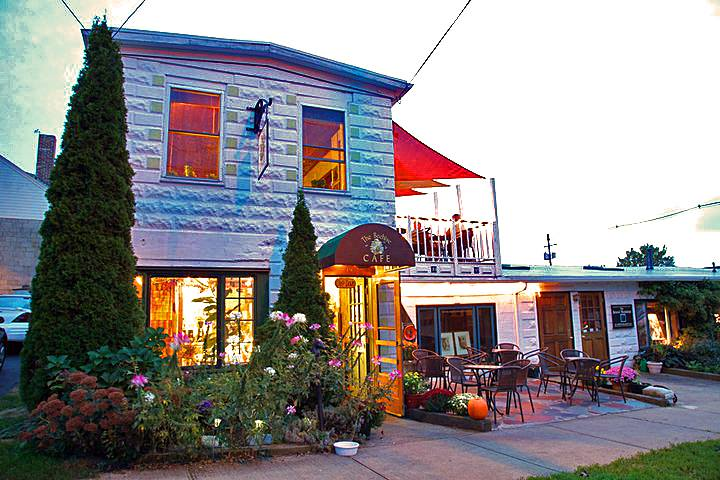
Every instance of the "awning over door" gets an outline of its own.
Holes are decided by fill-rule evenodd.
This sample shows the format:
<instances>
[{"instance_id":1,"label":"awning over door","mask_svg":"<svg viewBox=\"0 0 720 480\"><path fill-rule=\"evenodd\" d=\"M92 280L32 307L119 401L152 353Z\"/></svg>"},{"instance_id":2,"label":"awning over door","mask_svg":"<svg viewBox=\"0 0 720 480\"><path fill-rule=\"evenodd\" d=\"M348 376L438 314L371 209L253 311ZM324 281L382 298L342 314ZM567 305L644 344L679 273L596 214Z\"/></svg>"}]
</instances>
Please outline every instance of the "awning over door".
<instances>
[{"instance_id":1,"label":"awning over door","mask_svg":"<svg viewBox=\"0 0 720 480\"><path fill-rule=\"evenodd\" d=\"M326 268L337 265L361 267L411 267L415 265L414 253L407 240L391 227L381 224L371 223L358 226L329 240L320 248L318 255L321 268Z\"/></svg>"},{"instance_id":2,"label":"awning over door","mask_svg":"<svg viewBox=\"0 0 720 480\"><path fill-rule=\"evenodd\" d=\"M441 179L476 178L486 178L463 167L432 149L400 127L397 123L393 122L394 157L395 173L395 187L396 197L423 194L412 189L415 188L426 188L447 186L435 180Z\"/></svg>"}]
</instances>

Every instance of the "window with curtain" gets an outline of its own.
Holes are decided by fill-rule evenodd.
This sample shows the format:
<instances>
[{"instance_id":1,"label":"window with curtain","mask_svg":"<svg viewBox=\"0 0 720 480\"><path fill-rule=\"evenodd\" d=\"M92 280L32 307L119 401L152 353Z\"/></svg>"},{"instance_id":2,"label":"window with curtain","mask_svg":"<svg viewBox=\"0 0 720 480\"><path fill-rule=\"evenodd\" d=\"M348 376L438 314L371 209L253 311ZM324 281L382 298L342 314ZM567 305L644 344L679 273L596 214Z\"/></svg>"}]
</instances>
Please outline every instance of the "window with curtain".
<instances>
[{"instance_id":1,"label":"window with curtain","mask_svg":"<svg viewBox=\"0 0 720 480\"><path fill-rule=\"evenodd\" d=\"M216 94L173 88L170 94L170 102L166 175L176 177L193 178L215 180L219 179L220 159L220 95Z\"/></svg>"},{"instance_id":2,"label":"window with curtain","mask_svg":"<svg viewBox=\"0 0 720 480\"><path fill-rule=\"evenodd\" d=\"M346 190L345 125L344 112L315 107L304 106L302 110L303 164L303 187L336 190Z\"/></svg>"}]
</instances>

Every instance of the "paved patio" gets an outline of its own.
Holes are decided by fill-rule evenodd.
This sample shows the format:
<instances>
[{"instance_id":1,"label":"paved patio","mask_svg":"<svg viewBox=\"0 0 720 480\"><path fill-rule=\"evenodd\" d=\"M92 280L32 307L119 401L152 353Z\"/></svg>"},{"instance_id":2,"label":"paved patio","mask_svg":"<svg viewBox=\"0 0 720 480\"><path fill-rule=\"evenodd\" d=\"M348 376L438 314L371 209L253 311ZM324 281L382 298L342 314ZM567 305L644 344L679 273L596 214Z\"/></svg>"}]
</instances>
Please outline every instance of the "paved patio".
<instances>
[{"instance_id":1,"label":"paved patio","mask_svg":"<svg viewBox=\"0 0 720 480\"><path fill-rule=\"evenodd\" d=\"M515 479L573 469L580 465L609 462L617 458L681 442L720 438L720 383L666 375L647 377L650 382L670 386L678 393L679 403L673 408L648 406L599 410L582 415L571 418L551 418L517 427L510 421L500 429L487 433L476 433L393 418L386 421L381 433L366 443L355 458L344 458L333 455L310 455L272 459L244 464L221 463L172 467L163 470L121 472L105 475L104 479L230 479L238 478L263 480L293 478L302 479L395 479L446 478L450 476L491 476L495 479ZM575 399L585 401L588 395L578 391Z\"/></svg>"}]
</instances>

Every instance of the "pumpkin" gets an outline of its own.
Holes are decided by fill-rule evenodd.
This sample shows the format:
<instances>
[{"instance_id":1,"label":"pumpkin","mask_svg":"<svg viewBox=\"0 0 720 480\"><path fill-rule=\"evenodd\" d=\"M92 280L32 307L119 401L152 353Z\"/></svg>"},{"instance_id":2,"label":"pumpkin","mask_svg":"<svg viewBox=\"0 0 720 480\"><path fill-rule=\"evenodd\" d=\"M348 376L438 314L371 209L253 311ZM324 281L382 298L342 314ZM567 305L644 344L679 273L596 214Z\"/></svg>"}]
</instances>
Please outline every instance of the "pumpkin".
<instances>
[{"instance_id":1,"label":"pumpkin","mask_svg":"<svg viewBox=\"0 0 720 480\"><path fill-rule=\"evenodd\" d=\"M488 407L486 401L482 398L473 398L468 401L468 415L473 419L477 420L481 420L485 419L488 413Z\"/></svg>"}]
</instances>

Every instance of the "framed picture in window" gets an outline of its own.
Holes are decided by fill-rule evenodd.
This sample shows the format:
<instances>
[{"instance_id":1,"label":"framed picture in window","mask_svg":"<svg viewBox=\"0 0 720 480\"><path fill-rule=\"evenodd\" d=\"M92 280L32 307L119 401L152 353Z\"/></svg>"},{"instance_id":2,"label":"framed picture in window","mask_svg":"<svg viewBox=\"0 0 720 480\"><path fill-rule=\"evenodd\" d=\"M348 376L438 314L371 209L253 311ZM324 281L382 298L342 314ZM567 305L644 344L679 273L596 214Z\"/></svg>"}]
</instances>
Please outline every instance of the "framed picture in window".
<instances>
[{"instance_id":1,"label":"framed picture in window","mask_svg":"<svg viewBox=\"0 0 720 480\"><path fill-rule=\"evenodd\" d=\"M453 334L452 332L445 332L441 334L440 344L441 356L450 356L455 355L455 348Z\"/></svg>"},{"instance_id":2,"label":"framed picture in window","mask_svg":"<svg viewBox=\"0 0 720 480\"><path fill-rule=\"evenodd\" d=\"M454 332L455 350L457 355L467 355L468 351L467 347L471 346L470 333L467 331L462 331L458 332Z\"/></svg>"}]
</instances>

